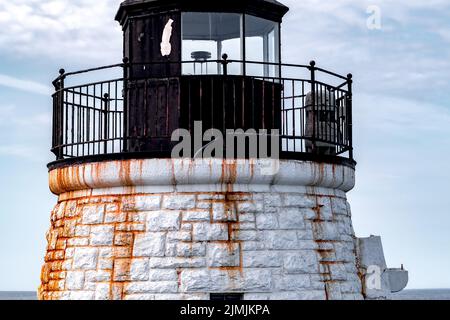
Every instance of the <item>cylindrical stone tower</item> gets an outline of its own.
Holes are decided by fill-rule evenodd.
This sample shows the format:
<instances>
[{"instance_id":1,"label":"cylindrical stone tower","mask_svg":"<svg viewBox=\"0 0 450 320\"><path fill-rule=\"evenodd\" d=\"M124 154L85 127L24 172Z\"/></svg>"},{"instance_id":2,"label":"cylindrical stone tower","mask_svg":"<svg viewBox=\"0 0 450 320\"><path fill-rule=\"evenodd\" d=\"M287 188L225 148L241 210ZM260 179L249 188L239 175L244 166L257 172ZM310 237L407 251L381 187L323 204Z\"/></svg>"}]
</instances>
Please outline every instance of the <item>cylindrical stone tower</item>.
<instances>
[{"instance_id":1,"label":"cylindrical stone tower","mask_svg":"<svg viewBox=\"0 0 450 320\"><path fill-rule=\"evenodd\" d=\"M363 288L357 256L357 245L346 195L355 185L355 176L352 143L352 75L343 77L316 67L314 62L306 66L281 63L280 28L282 16L289 10L277 1L267 0L212 2L207 5L200 1L128 1L121 5L117 18L124 30L124 64L70 73L63 70L54 83L53 150L58 160L49 165L51 191L58 196L58 203L53 211L39 295L40 299L221 299L363 299ZM118 68L120 75L112 80L75 84L75 77L109 69L108 75ZM237 133L229 144L229 129L242 129L247 132L242 140ZM176 141L184 136L185 147L180 154ZM243 147L243 152L230 156L230 152ZM264 149L270 149L271 157L262 156ZM172 135L178 129L185 133ZM221 131L227 138L219 137Z\"/></svg>"}]
</instances>

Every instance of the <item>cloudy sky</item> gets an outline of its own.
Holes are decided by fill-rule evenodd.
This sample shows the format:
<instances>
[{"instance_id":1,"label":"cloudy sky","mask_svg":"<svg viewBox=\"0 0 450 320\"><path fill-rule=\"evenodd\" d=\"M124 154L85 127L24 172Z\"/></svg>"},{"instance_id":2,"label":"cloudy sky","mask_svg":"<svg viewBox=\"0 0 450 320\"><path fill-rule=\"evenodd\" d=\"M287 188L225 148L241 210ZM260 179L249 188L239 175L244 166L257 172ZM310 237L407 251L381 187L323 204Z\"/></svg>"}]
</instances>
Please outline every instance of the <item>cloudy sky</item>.
<instances>
[{"instance_id":1,"label":"cloudy sky","mask_svg":"<svg viewBox=\"0 0 450 320\"><path fill-rule=\"evenodd\" d=\"M357 167L357 187L349 195L353 210L354 226L358 236L382 235L388 266L399 267L402 263L410 272L410 288L450 288L450 276L446 273L450 268L450 198L449 194L450 170L450 6L449 0L284 0L291 9L283 24L283 62L304 64L313 59L322 67L344 74L352 71L355 81L354 114ZM39 283L39 275L45 249L45 233L49 226L50 211L56 200L48 190L46 163L53 160L50 150L51 81L61 66L71 70L121 62L121 31L113 18L121 0L0 0L0 152L1 201L0 216L0 290L35 290ZM374 5L381 12L381 29L370 29L366 26Z\"/></svg>"}]
</instances>

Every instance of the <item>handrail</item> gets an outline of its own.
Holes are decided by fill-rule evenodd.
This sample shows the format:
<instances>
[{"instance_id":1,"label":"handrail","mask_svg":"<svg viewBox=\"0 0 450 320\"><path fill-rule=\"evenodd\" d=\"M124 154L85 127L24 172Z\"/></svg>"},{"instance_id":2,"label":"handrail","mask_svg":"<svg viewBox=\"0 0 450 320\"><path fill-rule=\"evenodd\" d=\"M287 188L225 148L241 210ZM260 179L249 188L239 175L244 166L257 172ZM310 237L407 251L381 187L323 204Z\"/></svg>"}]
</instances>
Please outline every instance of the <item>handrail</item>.
<instances>
[{"instance_id":1,"label":"handrail","mask_svg":"<svg viewBox=\"0 0 450 320\"><path fill-rule=\"evenodd\" d=\"M137 66L171 65L178 64L182 66L201 63L214 63L222 65L222 70L215 70L212 75L230 76L229 65L238 64L278 67L262 70L263 74L252 74L247 67L247 74L233 74L230 80L240 76L245 81L260 81L270 83L273 91L277 84L282 92L278 102L272 101L273 107L278 105L280 109L272 110L273 114L281 112L281 131L280 138L283 145L281 152L290 152L298 154L320 154L324 152L333 152L337 157L348 153L347 159L353 161L352 100L352 75L343 76L316 66L313 60L309 65L255 61L233 60L224 55L223 59L199 61L194 60L176 61L169 60L131 63L126 57L122 63L69 72L61 69L58 76L53 82L55 89L53 96L53 134L52 151L57 155L57 160L104 154L132 152L129 148L130 143L138 144L146 139L146 135L138 132L132 133L133 128L128 128L129 98L128 94L135 83L141 80L159 79L167 77L146 76L144 71L139 77L131 76L130 69ZM98 80L88 83L66 85L72 77L115 68L122 68L122 75L108 80ZM201 76L194 73L194 77L187 81L198 81ZM321 74L328 75L326 81L318 78ZM264 95L264 86L261 92L253 92L254 95ZM297 71L302 71L302 77L294 77ZM142 97L144 105L148 105L147 97ZM289 76L283 76L285 70L289 70ZM211 81L223 81L219 78L211 78ZM165 133L158 138L168 138ZM186 75L180 70L180 76Z\"/></svg>"}]
</instances>

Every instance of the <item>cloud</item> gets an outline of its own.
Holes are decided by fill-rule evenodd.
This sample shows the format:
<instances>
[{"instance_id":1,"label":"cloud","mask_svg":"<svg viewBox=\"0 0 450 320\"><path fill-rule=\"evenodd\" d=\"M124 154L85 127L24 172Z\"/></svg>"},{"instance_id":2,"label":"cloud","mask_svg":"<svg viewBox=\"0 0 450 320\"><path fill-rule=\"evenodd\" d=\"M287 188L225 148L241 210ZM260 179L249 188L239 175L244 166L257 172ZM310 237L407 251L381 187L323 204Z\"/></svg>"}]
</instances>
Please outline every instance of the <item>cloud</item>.
<instances>
[{"instance_id":1,"label":"cloud","mask_svg":"<svg viewBox=\"0 0 450 320\"><path fill-rule=\"evenodd\" d=\"M93 61L99 61L113 59L120 59L122 41L120 27L114 20L114 15L121 1L115 0L80 0L76 1L70 0L0 0L0 47L1 51L25 57L68 58L78 61L89 59Z\"/></svg>"},{"instance_id":2,"label":"cloud","mask_svg":"<svg viewBox=\"0 0 450 320\"><path fill-rule=\"evenodd\" d=\"M20 90L32 93L43 95L47 95L47 96L51 94L51 89L47 86L33 81L20 79L6 75L0 73L0 86L3 86Z\"/></svg>"},{"instance_id":3,"label":"cloud","mask_svg":"<svg viewBox=\"0 0 450 320\"><path fill-rule=\"evenodd\" d=\"M448 86L450 82L450 47L446 41L450 38L448 30L442 27L448 24L448 18L446 13L450 11L450 2L443 0L426 1L412 0L389 1L387 0L361 1L346 0L334 1L305 0L301 1L285 0L286 4L291 7L291 13L286 17L283 28L283 56L285 62L302 63L315 59L319 66L345 74L352 71L355 81L355 92L364 92L372 94L396 96L411 100L440 100L441 104L448 104L450 97ZM381 30L369 30L366 25L368 15L366 10L369 5L378 5L381 10Z\"/></svg>"}]
</instances>

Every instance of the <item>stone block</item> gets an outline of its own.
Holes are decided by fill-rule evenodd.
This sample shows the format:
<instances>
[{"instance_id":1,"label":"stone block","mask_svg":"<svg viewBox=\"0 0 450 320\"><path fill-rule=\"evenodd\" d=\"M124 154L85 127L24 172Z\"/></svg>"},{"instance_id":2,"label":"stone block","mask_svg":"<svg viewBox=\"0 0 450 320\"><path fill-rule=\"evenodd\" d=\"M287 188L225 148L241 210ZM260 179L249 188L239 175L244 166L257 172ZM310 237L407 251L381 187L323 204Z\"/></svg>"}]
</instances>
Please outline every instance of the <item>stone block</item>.
<instances>
[{"instance_id":1,"label":"stone block","mask_svg":"<svg viewBox=\"0 0 450 320\"><path fill-rule=\"evenodd\" d=\"M262 230L269 230L278 229L278 215L276 214L257 214L256 217L256 225L257 229Z\"/></svg>"},{"instance_id":2,"label":"stone block","mask_svg":"<svg viewBox=\"0 0 450 320\"><path fill-rule=\"evenodd\" d=\"M99 224L103 222L104 212L104 205L93 205L91 206L85 206L82 210L82 220L83 224Z\"/></svg>"},{"instance_id":3,"label":"stone block","mask_svg":"<svg viewBox=\"0 0 450 320\"><path fill-rule=\"evenodd\" d=\"M69 271L67 273L65 286L67 290L81 290L84 286L84 281L85 277L84 272L74 271Z\"/></svg>"},{"instance_id":4,"label":"stone block","mask_svg":"<svg viewBox=\"0 0 450 320\"><path fill-rule=\"evenodd\" d=\"M98 253L98 249L96 248L76 248L74 255L73 262L73 268L76 269L86 270L95 269L97 264Z\"/></svg>"},{"instance_id":5,"label":"stone block","mask_svg":"<svg viewBox=\"0 0 450 320\"><path fill-rule=\"evenodd\" d=\"M282 266L282 260L279 252L275 251L246 251L243 255L243 268L267 268L278 267Z\"/></svg>"},{"instance_id":6,"label":"stone block","mask_svg":"<svg viewBox=\"0 0 450 320\"><path fill-rule=\"evenodd\" d=\"M144 195L142 196L132 196L126 197L123 201L122 206L122 210L127 212L130 211L150 211L159 210L161 207L161 195Z\"/></svg>"},{"instance_id":7,"label":"stone block","mask_svg":"<svg viewBox=\"0 0 450 320\"><path fill-rule=\"evenodd\" d=\"M114 226L107 225L103 226L102 225L100 226L95 226L91 227L91 229L90 244L95 246L100 245L98 246L107 245L111 245L113 244L114 234Z\"/></svg>"},{"instance_id":8,"label":"stone block","mask_svg":"<svg viewBox=\"0 0 450 320\"><path fill-rule=\"evenodd\" d=\"M210 221L211 217L211 215L209 211L203 210L204 211L201 210L197 211L187 211L183 212L183 221L191 222L206 221Z\"/></svg>"},{"instance_id":9,"label":"stone block","mask_svg":"<svg viewBox=\"0 0 450 320\"><path fill-rule=\"evenodd\" d=\"M220 224L200 223L196 223L193 227L193 240L198 241L225 241L229 240L228 237L228 226L225 224Z\"/></svg>"},{"instance_id":10,"label":"stone block","mask_svg":"<svg viewBox=\"0 0 450 320\"><path fill-rule=\"evenodd\" d=\"M181 221L181 212L177 211L157 211L148 213L147 222L147 226L148 230L153 231L174 231L180 229Z\"/></svg>"},{"instance_id":11,"label":"stone block","mask_svg":"<svg viewBox=\"0 0 450 320\"><path fill-rule=\"evenodd\" d=\"M284 197L283 206L287 207L304 208L312 208L316 206L316 202L314 197L309 196L301 194L285 194Z\"/></svg>"},{"instance_id":12,"label":"stone block","mask_svg":"<svg viewBox=\"0 0 450 320\"><path fill-rule=\"evenodd\" d=\"M240 248L238 244L230 243L216 243L212 244L209 244L208 249L208 266L213 267L236 267L240 266Z\"/></svg>"},{"instance_id":13,"label":"stone block","mask_svg":"<svg viewBox=\"0 0 450 320\"><path fill-rule=\"evenodd\" d=\"M200 268L206 266L206 258L203 257L187 258L163 257L165 258L157 257L153 257L155 258L150 258L150 268L168 269L179 268Z\"/></svg>"},{"instance_id":14,"label":"stone block","mask_svg":"<svg viewBox=\"0 0 450 320\"><path fill-rule=\"evenodd\" d=\"M292 252L284 254L284 259L283 266L285 271L292 274L299 273L313 273L317 272L318 260L317 254L311 250L303 250L300 252Z\"/></svg>"},{"instance_id":15,"label":"stone block","mask_svg":"<svg viewBox=\"0 0 450 320\"><path fill-rule=\"evenodd\" d=\"M293 208L288 208L280 210L279 219L279 225L280 229L304 229L305 225L304 216L300 209Z\"/></svg>"},{"instance_id":16,"label":"stone block","mask_svg":"<svg viewBox=\"0 0 450 320\"><path fill-rule=\"evenodd\" d=\"M156 233L151 233L137 234L135 240L133 253L135 257L160 257L164 256L165 246L165 233L158 233L154 232Z\"/></svg>"},{"instance_id":17,"label":"stone block","mask_svg":"<svg viewBox=\"0 0 450 320\"><path fill-rule=\"evenodd\" d=\"M179 195L174 194L176 195L165 195L163 198L163 208L165 209L178 210L182 210L191 209L195 208L196 202L195 195L185 195L177 194Z\"/></svg>"},{"instance_id":18,"label":"stone block","mask_svg":"<svg viewBox=\"0 0 450 320\"><path fill-rule=\"evenodd\" d=\"M234 203L224 203L220 202L218 203L213 203L212 210L212 216L214 221L220 222L237 221L237 214L236 209Z\"/></svg>"},{"instance_id":19,"label":"stone block","mask_svg":"<svg viewBox=\"0 0 450 320\"><path fill-rule=\"evenodd\" d=\"M131 262L130 273L130 277L131 281L145 281L149 279L149 273L150 269L149 264L149 260L147 259L133 259Z\"/></svg>"},{"instance_id":20,"label":"stone block","mask_svg":"<svg viewBox=\"0 0 450 320\"><path fill-rule=\"evenodd\" d=\"M177 244L176 245L176 256L180 257L184 257L205 256L206 254L206 244L204 243L179 243Z\"/></svg>"},{"instance_id":21,"label":"stone block","mask_svg":"<svg viewBox=\"0 0 450 320\"><path fill-rule=\"evenodd\" d=\"M148 274L148 280L151 281L177 281L178 278L176 270L164 269L150 269L149 273Z\"/></svg>"}]
</instances>

